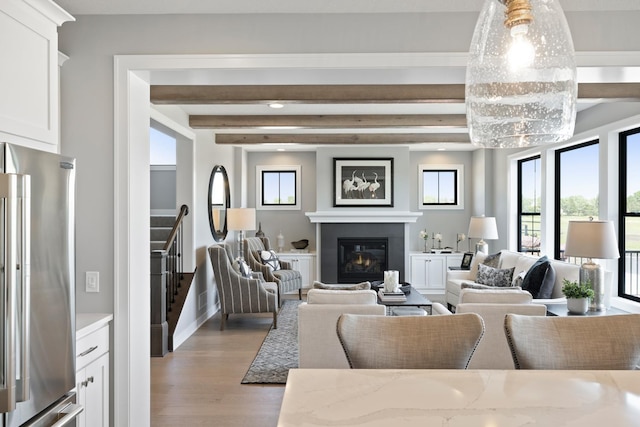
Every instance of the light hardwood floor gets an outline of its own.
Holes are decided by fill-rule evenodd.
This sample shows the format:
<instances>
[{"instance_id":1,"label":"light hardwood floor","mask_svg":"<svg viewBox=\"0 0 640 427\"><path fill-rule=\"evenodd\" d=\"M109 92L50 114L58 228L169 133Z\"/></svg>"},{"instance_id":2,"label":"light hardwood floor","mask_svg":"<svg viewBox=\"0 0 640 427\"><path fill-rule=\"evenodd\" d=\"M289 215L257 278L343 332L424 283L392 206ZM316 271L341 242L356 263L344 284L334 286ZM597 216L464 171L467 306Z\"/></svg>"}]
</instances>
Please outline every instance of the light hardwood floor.
<instances>
[{"instance_id":1,"label":"light hardwood floor","mask_svg":"<svg viewBox=\"0 0 640 427\"><path fill-rule=\"evenodd\" d=\"M260 315L231 315L224 331L219 331L220 319L218 315L213 316L193 335L175 351L162 358L151 358L151 427L166 427L218 426L223 427L258 426L263 427L276 426L284 391L284 385L244 385L240 383L263 341L272 323L272 316L268 314Z\"/></svg>"}]
</instances>

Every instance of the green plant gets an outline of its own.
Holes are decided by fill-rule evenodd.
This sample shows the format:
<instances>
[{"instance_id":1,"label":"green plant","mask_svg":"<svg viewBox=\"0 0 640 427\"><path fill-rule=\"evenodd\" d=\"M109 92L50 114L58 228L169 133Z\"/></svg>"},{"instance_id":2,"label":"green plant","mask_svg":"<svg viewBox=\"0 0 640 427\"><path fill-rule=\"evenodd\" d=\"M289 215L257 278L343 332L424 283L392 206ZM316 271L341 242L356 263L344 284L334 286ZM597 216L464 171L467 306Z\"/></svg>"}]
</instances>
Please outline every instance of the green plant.
<instances>
[{"instance_id":1,"label":"green plant","mask_svg":"<svg viewBox=\"0 0 640 427\"><path fill-rule=\"evenodd\" d=\"M574 281L570 281L566 279L563 279L563 283L562 292L567 298L594 298L594 292L591 288L589 283L579 284Z\"/></svg>"}]
</instances>

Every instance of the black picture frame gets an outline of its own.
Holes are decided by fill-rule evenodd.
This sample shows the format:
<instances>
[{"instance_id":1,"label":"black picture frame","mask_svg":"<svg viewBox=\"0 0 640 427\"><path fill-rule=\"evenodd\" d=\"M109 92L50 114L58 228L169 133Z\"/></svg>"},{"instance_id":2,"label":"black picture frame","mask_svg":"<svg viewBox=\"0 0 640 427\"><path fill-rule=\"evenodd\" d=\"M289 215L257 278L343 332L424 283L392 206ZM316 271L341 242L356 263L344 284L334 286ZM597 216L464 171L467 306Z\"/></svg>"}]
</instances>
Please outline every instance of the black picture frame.
<instances>
[{"instance_id":1,"label":"black picture frame","mask_svg":"<svg viewBox=\"0 0 640 427\"><path fill-rule=\"evenodd\" d=\"M333 207L393 207L393 158L334 158L334 188Z\"/></svg>"},{"instance_id":2,"label":"black picture frame","mask_svg":"<svg viewBox=\"0 0 640 427\"><path fill-rule=\"evenodd\" d=\"M473 252L465 252L463 256L460 268L466 270L470 269L470 267L473 257Z\"/></svg>"}]
</instances>

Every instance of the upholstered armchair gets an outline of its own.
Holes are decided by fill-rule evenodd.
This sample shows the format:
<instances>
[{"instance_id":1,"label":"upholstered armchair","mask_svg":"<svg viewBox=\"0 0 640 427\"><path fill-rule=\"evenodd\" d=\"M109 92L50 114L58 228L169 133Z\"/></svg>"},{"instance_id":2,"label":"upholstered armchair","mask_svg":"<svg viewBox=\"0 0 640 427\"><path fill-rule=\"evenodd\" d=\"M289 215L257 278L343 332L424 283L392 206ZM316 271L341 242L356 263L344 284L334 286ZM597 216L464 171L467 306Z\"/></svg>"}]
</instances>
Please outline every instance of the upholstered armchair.
<instances>
[{"instance_id":1,"label":"upholstered armchair","mask_svg":"<svg viewBox=\"0 0 640 427\"><path fill-rule=\"evenodd\" d=\"M209 247L208 252L213 269L220 302L221 323L220 330L224 330L229 314L246 313L262 313L269 312L273 313L273 326L277 329L277 313L278 309L277 298L277 285L257 278L250 278L240 275L232 266L232 256L225 244L217 244Z\"/></svg>"},{"instance_id":2,"label":"upholstered armchair","mask_svg":"<svg viewBox=\"0 0 640 427\"><path fill-rule=\"evenodd\" d=\"M299 299L302 300L302 277L300 272L292 269L291 263L279 259L280 269L273 270L262 262L260 252L266 250L271 250L269 239L264 237L250 237L245 239L243 246L245 259L252 270L256 272L261 272L267 282L276 282L278 286L278 305L281 305L282 294L293 291L298 290Z\"/></svg>"},{"instance_id":3,"label":"upholstered armchair","mask_svg":"<svg viewBox=\"0 0 640 427\"><path fill-rule=\"evenodd\" d=\"M462 289L460 293L460 301L456 308L456 314L475 313L481 316L485 325L485 333L469 363L468 369L514 369L514 364L504 331L505 316L510 313L531 316L546 316L546 306L542 304L536 304L530 293L522 290L488 290ZM441 305L436 311L435 302L432 310L433 314L452 314Z\"/></svg>"}]
</instances>

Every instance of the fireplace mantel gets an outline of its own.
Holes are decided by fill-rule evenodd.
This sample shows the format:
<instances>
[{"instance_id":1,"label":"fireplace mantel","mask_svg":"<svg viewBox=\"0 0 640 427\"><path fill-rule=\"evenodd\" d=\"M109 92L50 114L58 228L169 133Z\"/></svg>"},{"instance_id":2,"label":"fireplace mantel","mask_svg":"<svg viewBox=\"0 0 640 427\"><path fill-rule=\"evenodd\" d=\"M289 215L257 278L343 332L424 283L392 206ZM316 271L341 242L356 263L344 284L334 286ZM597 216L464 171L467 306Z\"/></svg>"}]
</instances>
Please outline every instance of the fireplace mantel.
<instances>
[{"instance_id":1,"label":"fireplace mantel","mask_svg":"<svg viewBox=\"0 0 640 427\"><path fill-rule=\"evenodd\" d=\"M422 216L422 212L398 211L370 211L366 209L358 210L346 210L306 212L305 215L309 218L311 223L415 223L420 216Z\"/></svg>"}]
</instances>

